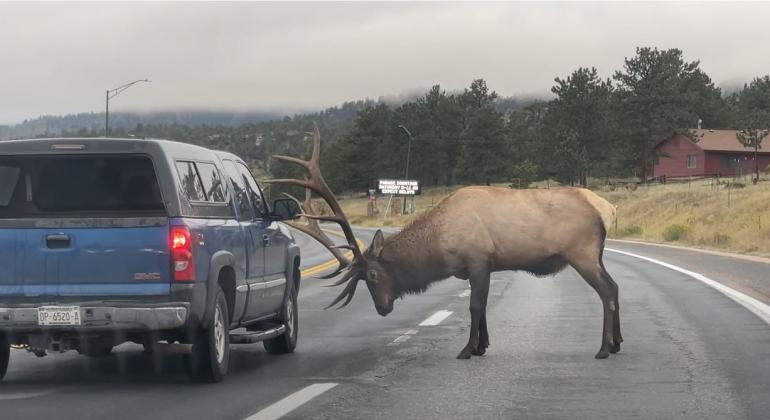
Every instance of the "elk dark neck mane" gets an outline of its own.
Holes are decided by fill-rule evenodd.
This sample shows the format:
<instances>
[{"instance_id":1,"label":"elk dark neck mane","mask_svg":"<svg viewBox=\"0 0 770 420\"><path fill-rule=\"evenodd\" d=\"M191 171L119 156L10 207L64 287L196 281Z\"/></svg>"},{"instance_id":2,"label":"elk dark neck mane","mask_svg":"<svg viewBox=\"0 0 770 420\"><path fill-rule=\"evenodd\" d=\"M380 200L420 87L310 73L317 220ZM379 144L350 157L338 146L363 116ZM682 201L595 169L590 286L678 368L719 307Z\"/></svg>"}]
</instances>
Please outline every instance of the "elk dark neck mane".
<instances>
[{"instance_id":1,"label":"elk dark neck mane","mask_svg":"<svg viewBox=\"0 0 770 420\"><path fill-rule=\"evenodd\" d=\"M417 294L423 292L429 288L431 284L449 277L452 273L447 273L442 254L437 251L436 242L439 237L443 210L439 204L431 213L423 214L410 223L399 232L386 238L382 253L382 261L394 272L402 293L411 294Z\"/></svg>"}]
</instances>

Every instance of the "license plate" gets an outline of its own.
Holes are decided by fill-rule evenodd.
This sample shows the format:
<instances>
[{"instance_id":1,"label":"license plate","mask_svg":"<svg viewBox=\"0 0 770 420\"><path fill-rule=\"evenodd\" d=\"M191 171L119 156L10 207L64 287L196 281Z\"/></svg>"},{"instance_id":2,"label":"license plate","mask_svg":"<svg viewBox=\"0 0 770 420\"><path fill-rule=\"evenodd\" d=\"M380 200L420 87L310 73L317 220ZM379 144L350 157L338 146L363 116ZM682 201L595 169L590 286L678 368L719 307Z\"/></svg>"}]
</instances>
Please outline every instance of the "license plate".
<instances>
[{"instance_id":1,"label":"license plate","mask_svg":"<svg viewBox=\"0 0 770 420\"><path fill-rule=\"evenodd\" d=\"M59 306L38 307L38 324L48 326L64 326L81 325L80 312L80 307L76 306L59 307Z\"/></svg>"}]
</instances>

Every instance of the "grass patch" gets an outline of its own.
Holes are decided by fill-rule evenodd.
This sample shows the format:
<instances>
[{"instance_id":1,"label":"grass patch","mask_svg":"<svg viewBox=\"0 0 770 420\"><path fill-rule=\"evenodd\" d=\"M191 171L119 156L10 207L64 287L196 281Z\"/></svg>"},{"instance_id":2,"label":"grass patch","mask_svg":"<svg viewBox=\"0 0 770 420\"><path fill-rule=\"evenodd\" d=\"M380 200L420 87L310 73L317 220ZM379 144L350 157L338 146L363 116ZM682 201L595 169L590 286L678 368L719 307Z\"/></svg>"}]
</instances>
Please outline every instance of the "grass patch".
<instances>
[{"instance_id":1,"label":"grass patch","mask_svg":"<svg viewBox=\"0 0 770 420\"><path fill-rule=\"evenodd\" d=\"M638 236L642 234L642 227L635 225L631 225L625 226L619 228L615 236L621 238L631 236Z\"/></svg>"},{"instance_id":2,"label":"grass patch","mask_svg":"<svg viewBox=\"0 0 770 420\"><path fill-rule=\"evenodd\" d=\"M662 234L664 240L668 242L677 241L683 239L689 235L690 228L687 226L678 224L674 224L666 227Z\"/></svg>"}]
</instances>

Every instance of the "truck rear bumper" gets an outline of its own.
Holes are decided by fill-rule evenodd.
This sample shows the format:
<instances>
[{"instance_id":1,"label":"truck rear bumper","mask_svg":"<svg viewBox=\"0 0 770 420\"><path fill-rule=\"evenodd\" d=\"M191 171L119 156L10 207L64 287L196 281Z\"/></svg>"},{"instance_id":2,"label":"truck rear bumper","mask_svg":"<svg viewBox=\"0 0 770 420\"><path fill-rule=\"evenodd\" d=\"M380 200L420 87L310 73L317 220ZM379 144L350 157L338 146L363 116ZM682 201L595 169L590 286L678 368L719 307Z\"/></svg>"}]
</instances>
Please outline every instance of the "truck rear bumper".
<instances>
[{"instance_id":1,"label":"truck rear bumper","mask_svg":"<svg viewBox=\"0 0 770 420\"><path fill-rule=\"evenodd\" d=\"M183 302L171 302L163 305L131 306L80 306L80 313L81 325L52 326L38 324L38 306L29 306L8 308L0 307L0 331L16 332L55 331L87 331L110 330L133 331L154 331L176 329L184 326L187 320L189 311L189 303ZM75 304L69 304L66 306L78 306Z\"/></svg>"}]
</instances>

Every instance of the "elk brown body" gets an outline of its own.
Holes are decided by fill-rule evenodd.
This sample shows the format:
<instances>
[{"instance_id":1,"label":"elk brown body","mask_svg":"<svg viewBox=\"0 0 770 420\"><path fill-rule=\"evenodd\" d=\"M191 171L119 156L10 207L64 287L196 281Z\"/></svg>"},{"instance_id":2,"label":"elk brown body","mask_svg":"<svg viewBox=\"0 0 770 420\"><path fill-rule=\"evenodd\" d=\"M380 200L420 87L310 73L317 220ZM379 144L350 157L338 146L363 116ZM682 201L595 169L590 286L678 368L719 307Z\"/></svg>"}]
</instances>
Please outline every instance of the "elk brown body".
<instances>
[{"instance_id":1,"label":"elk brown body","mask_svg":"<svg viewBox=\"0 0 770 420\"><path fill-rule=\"evenodd\" d=\"M353 298L358 281L365 280L379 315L386 316L392 311L395 300L405 295L423 292L433 283L453 276L469 280L471 288L470 304L471 326L469 341L457 357L463 359L484 354L490 343L486 319L486 310L491 272L521 270L541 276L557 273L568 265L573 267L596 291L601 299L604 313L602 343L596 358L605 358L619 350L622 340L619 317L618 287L606 270L602 260L606 233L615 216L615 207L589 190L576 188L532 189L520 190L483 186L462 188L442 200L439 204L397 233L387 238L378 230L371 244L362 254L358 249L352 230L339 205L323 179L318 168L318 153L320 136L316 127L313 138L314 142L313 158L309 161L280 156L275 157L308 167L309 177L304 180L277 180L273 182L304 186L322 196L332 208L334 216L319 216L308 214L309 194L303 207L313 229L302 228L325 244L332 243L320 231L314 221L319 219L340 223L349 243L344 247L354 250L353 262L339 257L341 270L348 270L333 286L347 283L345 288L329 307L345 299L344 306Z\"/></svg>"},{"instance_id":2,"label":"elk brown body","mask_svg":"<svg viewBox=\"0 0 770 420\"><path fill-rule=\"evenodd\" d=\"M614 217L615 210L612 205L588 190L572 188L519 190L491 187L468 187L459 190L441 201L436 207L396 234L386 239L378 232L369 252L363 256L379 267L374 295L383 295L384 299L375 299L378 312L386 316L392 309L394 300L406 293L416 293L426 290L431 283L453 276L470 281L472 329L469 343L458 357L466 358L473 354L483 354L489 344L486 322L486 305L491 272L521 270L541 276L555 274L570 264L599 294L605 310L603 341L597 357L602 358L618 350L622 340L619 324L618 287L603 267L602 257L606 232Z\"/></svg>"}]
</instances>

